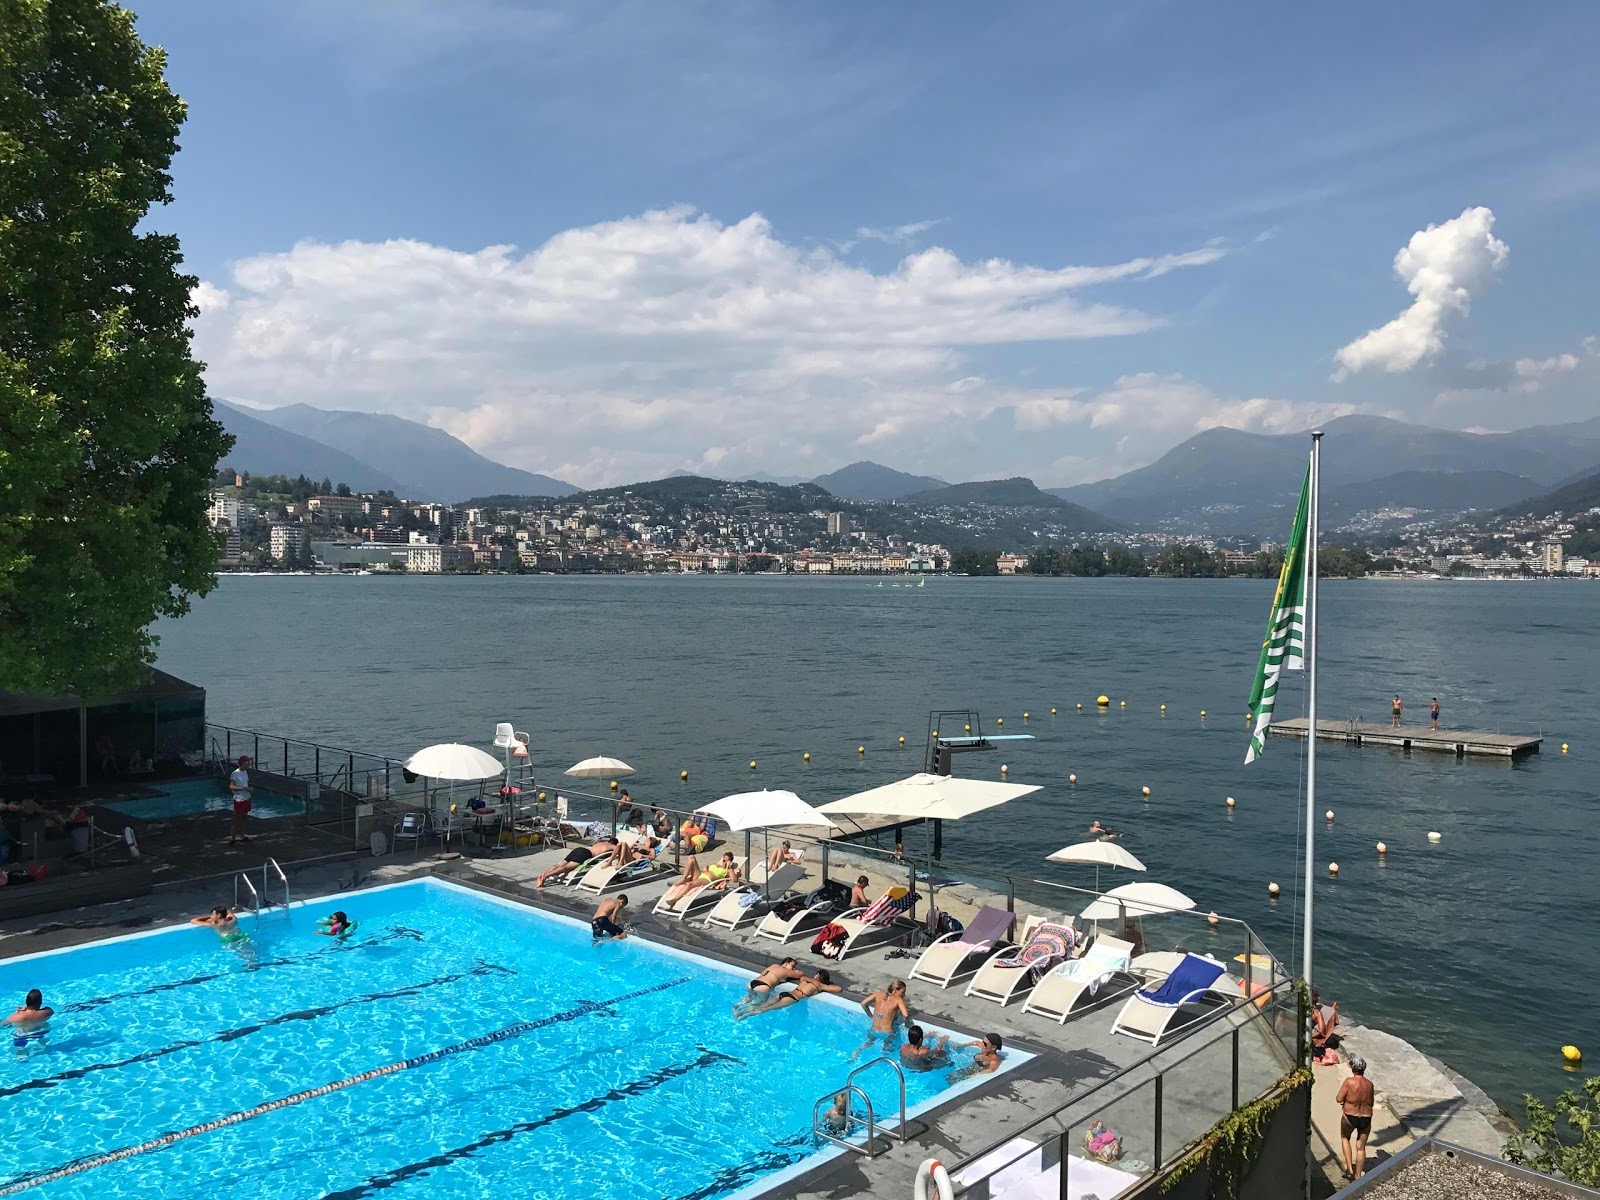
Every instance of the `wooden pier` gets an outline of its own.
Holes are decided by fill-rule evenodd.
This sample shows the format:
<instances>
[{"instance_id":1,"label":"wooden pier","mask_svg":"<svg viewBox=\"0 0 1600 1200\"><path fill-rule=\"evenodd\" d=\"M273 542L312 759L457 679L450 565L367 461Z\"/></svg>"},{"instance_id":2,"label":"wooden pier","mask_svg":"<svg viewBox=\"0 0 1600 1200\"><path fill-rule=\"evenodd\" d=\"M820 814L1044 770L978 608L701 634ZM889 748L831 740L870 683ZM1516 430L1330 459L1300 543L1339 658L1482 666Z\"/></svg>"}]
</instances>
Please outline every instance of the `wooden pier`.
<instances>
[{"instance_id":1,"label":"wooden pier","mask_svg":"<svg viewBox=\"0 0 1600 1200\"><path fill-rule=\"evenodd\" d=\"M1480 755L1514 758L1540 751L1542 737L1516 735L1485 731L1436 730L1426 726L1395 725L1319 719L1317 723L1317 738L1351 744L1446 752L1459 756ZM1302 717L1271 724L1270 733L1303 739L1307 735L1308 721Z\"/></svg>"}]
</instances>

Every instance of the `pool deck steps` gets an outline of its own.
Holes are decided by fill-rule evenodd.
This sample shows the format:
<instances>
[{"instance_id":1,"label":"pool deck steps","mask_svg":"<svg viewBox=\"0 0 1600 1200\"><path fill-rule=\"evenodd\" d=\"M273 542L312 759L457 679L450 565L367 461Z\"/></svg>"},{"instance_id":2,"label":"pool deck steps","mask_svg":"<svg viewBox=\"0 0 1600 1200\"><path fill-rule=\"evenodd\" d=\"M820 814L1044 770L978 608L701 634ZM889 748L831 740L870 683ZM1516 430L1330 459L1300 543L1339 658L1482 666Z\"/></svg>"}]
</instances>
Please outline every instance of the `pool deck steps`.
<instances>
[{"instance_id":1,"label":"pool deck steps","mask_svg":"<svg viewBox=\"0 0 1600 1200\"><path fill-rule=\"evenodd\" d=\"M1452 753L1458 756L1469 755L1514 758L1540 751L1542 736L1515 735L1489 731L1435 730L1430 727L1367 723L1352 721L1318 719L1316 735L1321 740L1341 741L1348 744L1380 746L1408 750L1426 750ZM1304 717L1271 724L1270 732L1277 735L1305 739L1309 723Z\"/></svg>"}]
</instances>

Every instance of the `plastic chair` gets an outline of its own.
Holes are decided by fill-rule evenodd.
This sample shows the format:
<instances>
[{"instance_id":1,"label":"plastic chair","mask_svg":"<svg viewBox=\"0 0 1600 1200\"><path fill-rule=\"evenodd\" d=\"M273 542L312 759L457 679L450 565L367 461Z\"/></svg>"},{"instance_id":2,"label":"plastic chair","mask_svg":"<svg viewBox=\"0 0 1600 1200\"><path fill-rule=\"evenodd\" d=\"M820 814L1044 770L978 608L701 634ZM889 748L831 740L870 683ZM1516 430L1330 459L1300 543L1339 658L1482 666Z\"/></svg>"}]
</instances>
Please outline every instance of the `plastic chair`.
<instances>
[{"instance_id":1,"label":"plastic chair","mask_svg":"<svg viewBox=\"0 0 1600 1200\"><path fill-rule=\"evenodd\" d=\"M428 832L428 817L425 811L411 811L403 814L401 821L395 825L391 840L391 848L396 848L401 840L409 840L418 846Z\"/></svg>"}]
</instances>

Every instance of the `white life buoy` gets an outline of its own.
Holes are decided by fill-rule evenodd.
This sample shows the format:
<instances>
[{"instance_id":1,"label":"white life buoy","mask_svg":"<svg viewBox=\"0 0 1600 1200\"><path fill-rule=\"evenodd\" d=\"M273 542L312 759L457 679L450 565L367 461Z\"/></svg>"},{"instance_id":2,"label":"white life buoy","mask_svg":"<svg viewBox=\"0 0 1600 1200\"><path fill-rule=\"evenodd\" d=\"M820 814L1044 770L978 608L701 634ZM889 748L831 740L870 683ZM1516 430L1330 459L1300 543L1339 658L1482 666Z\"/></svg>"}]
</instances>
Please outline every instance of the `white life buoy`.
<instances>
[{"instance_id":1,"label":"white life buoy","mask_svg":"<svg viewBox=\"0 0 1600 1200\"><path fill-rule=\"evenodd\" d=\"M918 1168L914 1190L914 1200L954 1200L954 1194L949 1175L941 1161L931 1158L923 1161ZM931 1196L929 1187L930 1181L933 1186Z\"/></svg>"}]
</instances>

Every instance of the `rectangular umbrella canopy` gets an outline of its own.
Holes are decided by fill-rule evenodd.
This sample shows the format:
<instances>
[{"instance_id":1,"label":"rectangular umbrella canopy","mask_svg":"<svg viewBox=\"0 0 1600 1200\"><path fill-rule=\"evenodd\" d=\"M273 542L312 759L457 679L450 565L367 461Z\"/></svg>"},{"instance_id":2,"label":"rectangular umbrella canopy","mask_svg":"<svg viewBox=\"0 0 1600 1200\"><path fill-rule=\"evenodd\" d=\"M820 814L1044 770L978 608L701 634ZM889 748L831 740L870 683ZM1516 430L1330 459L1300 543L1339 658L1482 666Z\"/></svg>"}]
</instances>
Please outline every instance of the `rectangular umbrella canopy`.
<instances>
[{"instance_id":1,"label":"rectangular umbrella canopy","mask_svg":"<svg viewBox=\"0 0 1600 1200\"><path fill-rule=\"evenodd\" d=\"M835 823L793 792L784 790L773 791L763 790L727 796L706 805L704 811L722 820L730 832L790 826L810 826L830 829L838 827Z\"/></svg>"},{"instance_id":2,"label":"rectangular umbrella canopy","mask_svg":"<svg viewBox=\"0 0 1600 1200\"><path fill-rule=\"evenodd\" d=\"M918 773L901 780L864 791L821 806L819 811L826 813L875 815L934 820L958 820L1040 790L1040 785L1023 785Z\"/></svg>"}]
</instances>

